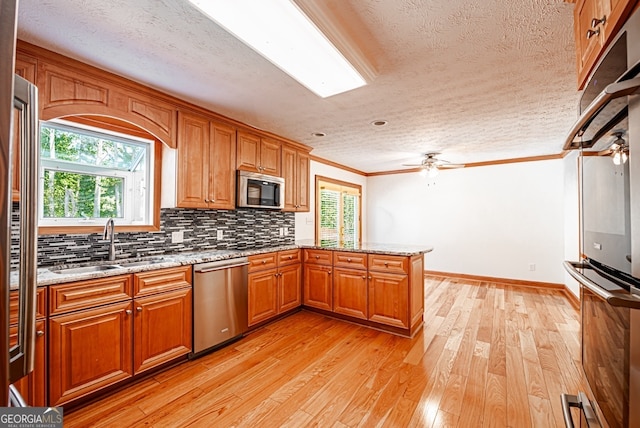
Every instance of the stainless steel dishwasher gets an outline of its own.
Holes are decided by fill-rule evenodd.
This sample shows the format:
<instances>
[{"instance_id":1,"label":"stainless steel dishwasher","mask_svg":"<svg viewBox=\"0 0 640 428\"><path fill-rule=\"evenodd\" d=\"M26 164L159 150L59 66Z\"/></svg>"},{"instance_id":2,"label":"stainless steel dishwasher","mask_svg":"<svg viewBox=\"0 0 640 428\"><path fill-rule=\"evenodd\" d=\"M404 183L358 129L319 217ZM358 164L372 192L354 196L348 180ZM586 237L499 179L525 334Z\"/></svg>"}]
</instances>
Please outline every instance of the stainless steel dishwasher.
<instances>
[{"instance_id":1,"label":"stainless steel dishwasher","mask_svg":"<svg viewBox=\"0 0 640 428\"><path fill-rule=\"evenodd\" d=\"M245 257L199 264L194 265L193 300L193 350L191 357L195 357L199 354L225 343L238 338L247 330L248 318L247 285L249 260Z\"/></svg>"}]
</instances>

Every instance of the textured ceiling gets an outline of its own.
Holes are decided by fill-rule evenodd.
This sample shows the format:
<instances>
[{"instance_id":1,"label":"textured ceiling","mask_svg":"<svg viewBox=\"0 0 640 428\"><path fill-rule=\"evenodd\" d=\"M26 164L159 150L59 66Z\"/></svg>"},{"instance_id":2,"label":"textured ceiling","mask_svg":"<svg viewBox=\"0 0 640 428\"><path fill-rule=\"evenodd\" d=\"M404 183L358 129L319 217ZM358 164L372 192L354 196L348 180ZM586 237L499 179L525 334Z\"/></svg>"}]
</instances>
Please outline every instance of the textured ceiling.
<instances>
[{"instance_id":1,"label":"textured ceiling","mask_svg":"<svg viewBox=\"0 0 640 428\"><path fill-rule=\"evenodd\" d=\"M445 160L466 163L559 153L569 129L576 119L577 101L572 5L561 0L298 0L300 4L320 3L345 35L356 43L376 72L369 85L322 100L213 23L184 0L20 0L18 38L91 64L254 126L312 146L313 154L367 172L402 169L402 163L416 163L423 152L440 151ZM383 128L369 125L374 120L389 121ZM325 138L312 137L312 132L325 132Z\"/></svg>"}]
</instances>

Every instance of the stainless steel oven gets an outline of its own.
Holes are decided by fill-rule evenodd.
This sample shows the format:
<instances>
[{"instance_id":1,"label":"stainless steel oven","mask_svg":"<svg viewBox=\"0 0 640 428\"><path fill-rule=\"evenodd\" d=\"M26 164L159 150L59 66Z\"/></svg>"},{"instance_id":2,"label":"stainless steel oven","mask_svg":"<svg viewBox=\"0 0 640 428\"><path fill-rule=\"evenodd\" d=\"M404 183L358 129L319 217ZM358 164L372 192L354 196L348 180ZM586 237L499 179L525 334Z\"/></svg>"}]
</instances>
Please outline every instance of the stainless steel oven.
<instances>
[{"instance_id":1,"label":"stainless steel oven","mask_svg":"<svg viewBox=\"0 0 640 428\"><path fill-rule=\"evenodd\" d=\"M579 407L581 411L580 427L640 427L640 64L640 11L632 15L613 41L590 77L581 98L579 118L566 140L565 149L581 150L580 165L581 261L565 262L565 268L581 285L581 364L586 387L584 391L572 391L562 396L566 426L574 427L569 407Z\"/></svg>"}]
</instances>

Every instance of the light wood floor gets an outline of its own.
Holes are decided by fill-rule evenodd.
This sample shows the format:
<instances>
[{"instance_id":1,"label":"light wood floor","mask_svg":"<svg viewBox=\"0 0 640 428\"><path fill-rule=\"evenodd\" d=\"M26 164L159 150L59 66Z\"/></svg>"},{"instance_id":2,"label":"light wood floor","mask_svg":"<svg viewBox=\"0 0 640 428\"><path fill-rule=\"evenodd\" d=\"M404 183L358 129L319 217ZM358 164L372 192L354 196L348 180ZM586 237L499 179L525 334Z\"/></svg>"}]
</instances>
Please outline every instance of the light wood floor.
<instances>
[{"instance_id":1,"label":"light wood floor","mask_svg":"<svg viewBox=\"0 0 640 428\"><path fill-rule=\"evenodd\" d=\"M91 426L218 427L242 426L247 427L313 426L326 427L386 426L393 427L563 427L560 392L576 393L580 389L578 313L561 293L550 290L430 277L426 279L425 327L414 339L407 339L303 311L272 324L221 350L156 375L102 400L65 415L65 427Z\"/></svg>"}]
</instances>

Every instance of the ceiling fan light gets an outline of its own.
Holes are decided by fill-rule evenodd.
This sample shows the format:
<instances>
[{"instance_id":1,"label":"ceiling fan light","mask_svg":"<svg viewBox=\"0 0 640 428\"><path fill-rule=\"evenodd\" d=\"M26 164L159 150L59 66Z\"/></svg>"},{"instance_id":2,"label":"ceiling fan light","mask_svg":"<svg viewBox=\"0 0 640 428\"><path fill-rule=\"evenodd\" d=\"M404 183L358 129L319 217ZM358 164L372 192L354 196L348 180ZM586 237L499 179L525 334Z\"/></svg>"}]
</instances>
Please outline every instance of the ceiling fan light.
<instances>
[{"instance_id":1,"label":"ceiling fan light","mask_svg":"<svg viewBox=\"0 0 640 428\"><path fill-rule=\"evenodd\" d=\"M427 168L427 174L429 178L434 178L438 175L439 171L437 167L432 165Z\"/></svg>"},{"instance_id":2,"label":"ceiling fan light","mask_svg":"<svg viewBox=\"0 0 640 428\"><path fill-rule=\"evenodd\" d=\"M613 163L616 165L620 165L621 163L621 156L620 151L616 150L613 155Z\"/></svg>"},{"instance_id":3,"label":"ceiling fan light","mask_svg":"<svg viewBox=\"0 0 640 428\"><path fill-rule=\"evenodd\" d=\"M621 156L622 160L622 163L626 163L626 162L628 158L627 152L623 151Z\"/></svg>"},{"instance_id":4,"label":"ceiling fan light","mask_svg":"<svg viewBox=\"0 0 640 428\"><path fill-rule=\"evenodd\" d=\"M428 172L426 168L422 168L419 173L420 176L423 177L427 177Z\"/></svg>"}]
</instances>

